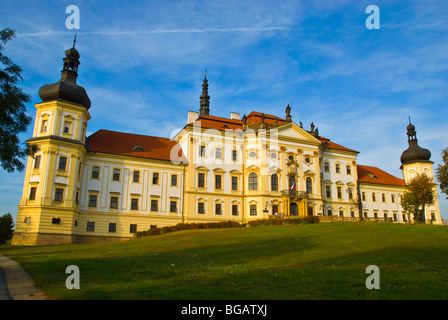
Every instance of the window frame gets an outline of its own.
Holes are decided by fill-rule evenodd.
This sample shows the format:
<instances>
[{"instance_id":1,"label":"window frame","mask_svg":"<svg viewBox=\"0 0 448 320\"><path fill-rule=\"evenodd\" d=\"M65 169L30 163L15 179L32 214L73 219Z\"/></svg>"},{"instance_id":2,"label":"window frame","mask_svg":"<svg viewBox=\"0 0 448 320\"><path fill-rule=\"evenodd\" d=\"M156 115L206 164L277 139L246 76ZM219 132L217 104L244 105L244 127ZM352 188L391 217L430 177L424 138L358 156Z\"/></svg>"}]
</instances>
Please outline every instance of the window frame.
<instances>
[{"instance_id":1,"label":"window frame","mask_svg":"<svg viewBox=\"0 0 448 320\"><path fill-rule=\"evenodd\" d=\"M258 189L258 176L256 172L251 172L248 176L248 190L251 191L257 191Z\"/></svg>"}]
</instances>

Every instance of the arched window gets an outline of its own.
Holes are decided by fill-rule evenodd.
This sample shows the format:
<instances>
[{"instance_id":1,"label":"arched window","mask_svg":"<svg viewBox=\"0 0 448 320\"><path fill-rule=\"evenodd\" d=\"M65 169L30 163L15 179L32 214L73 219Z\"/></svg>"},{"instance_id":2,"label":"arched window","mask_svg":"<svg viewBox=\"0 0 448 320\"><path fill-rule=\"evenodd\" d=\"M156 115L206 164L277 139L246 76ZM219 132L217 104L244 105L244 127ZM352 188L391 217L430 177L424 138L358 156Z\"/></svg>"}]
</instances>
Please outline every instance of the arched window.
<instances>
[{"instance_id":1,"label":"arched window","mask_svg":"<svg viewBox=\"0 0 448 320\"><path fill-rule=\"evenodd\" d=\"M249 174L249 190L258 190L258 177L256 173L253 172Z\"/></svg>"},{"instance_id":2,"label":"arched window","mask_svg":"<svg viewBox=\"0 0 448 320\"><path fill-rule=\"evenodd\" d=\"M271 191L278 191L278 178L277 173L276 175L275 173L271 175Z\"/></svg>"},{"instance_id":3,"label":"arched window","mask_svg":"<svg viewBox=\"0 0 448 320\"><path fill-rule=\"evenodd\" d=\"M312 179L309 177L307 177L306 180L306 191L308 194L312 194Z\"/></svg>"}]
</instances>

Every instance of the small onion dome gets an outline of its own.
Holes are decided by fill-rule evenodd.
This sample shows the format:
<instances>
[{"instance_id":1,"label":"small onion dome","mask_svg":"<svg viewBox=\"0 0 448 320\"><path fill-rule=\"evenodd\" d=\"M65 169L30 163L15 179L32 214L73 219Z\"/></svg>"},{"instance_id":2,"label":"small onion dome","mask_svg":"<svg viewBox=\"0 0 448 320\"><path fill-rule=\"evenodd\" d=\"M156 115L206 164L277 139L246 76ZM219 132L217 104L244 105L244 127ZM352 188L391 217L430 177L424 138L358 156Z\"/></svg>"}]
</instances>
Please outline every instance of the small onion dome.
<instances>
[{"instance_id":1,"label":"small onion dome","mask_svg":"<svg viewBox=\"0 0 448 320\"><path fill-rule=\"evenodd\" d=\"M78 51L73 47L65 51L65 53L66 57L70 58L79 59L80 57L80 55Z\"/></svg>"}]
</instances>

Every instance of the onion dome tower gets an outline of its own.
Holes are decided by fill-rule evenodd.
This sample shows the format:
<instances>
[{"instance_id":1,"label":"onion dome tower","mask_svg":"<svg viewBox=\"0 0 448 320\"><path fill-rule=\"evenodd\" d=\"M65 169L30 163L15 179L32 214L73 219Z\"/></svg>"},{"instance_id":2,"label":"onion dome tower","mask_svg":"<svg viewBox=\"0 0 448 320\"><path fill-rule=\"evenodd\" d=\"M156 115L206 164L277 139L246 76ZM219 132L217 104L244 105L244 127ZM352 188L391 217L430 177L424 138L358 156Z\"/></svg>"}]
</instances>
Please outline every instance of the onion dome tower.
<instances>
[{"instance_id":1,"label":"onion dome tower","mask_svg":"<svg viewBox=\"0 0 448 320\"><path fill-rule=\"evenodd\" d=\"M409 147L401 154L401 162L402 164L400 168L402 171L404 183L408 183L419 174L425 174L434 180L433 163L431 160L430 162L431 154L430 150L423 148L418 145L417 134L415 127L409 118L409 123L407 127L407 132ZM442 220L440 214L440 210L437 197L437 190L434 186L435 201L433 205L426 205L425 207L423 221L427 223L433 223L440 224Z\"/></svg>"},{"instance_id":2,"label":"onion dome tower","mask_svg":"<svg viewBox=\"0 0 448 320\"><path fill-rule=\"evenodd\" d=\"M409 124L407 127L407 132L409 147L402 153L401 157L401 161L402 165L417 162L428 162L431 156L431 152L427 149L423 148L418 145L417 133L414 126L409 119Z\"/></svg>"},{"instance_id":3,"label":"onion dome tower","mask_svg":"<svg viewBox=\"0 0 448 320\"><path fill-rule=\"evenodd\" d=\"M63 60L63 68L61 72L61 79L55 83L42 86L39 91L39 95L43 102L55 100L63 100L81 105L88 109L90 108L91 102L84 88L76 83L78 73L77 73L80 62L79 60L80 56L79 52L75 49L76 39L76 35L72 47L64 52L66 56Z\"/></svg>"},{"instance_id":4,"label":"onion dome tower","mask_svg":"<svg viewBox=\"0 0 448 320\"><path fill-rule=\"evenodd\" d=\"M35 104L36 114L33 135L27 142L36 146L37 152L28 158L26 173L22 195L18 209L18 215L15 232L12 244L31 245L62 244L69 244L76 241L81 193L82 174L87 152L86 143L87 124L90 117L89 110L91 103L85 89L76 83L80 54L75 48L76 35L71 49L66 50L61 73L61 78L58 82L42 86L39 91L42 102Z\"/></svg>"}]
</instances>

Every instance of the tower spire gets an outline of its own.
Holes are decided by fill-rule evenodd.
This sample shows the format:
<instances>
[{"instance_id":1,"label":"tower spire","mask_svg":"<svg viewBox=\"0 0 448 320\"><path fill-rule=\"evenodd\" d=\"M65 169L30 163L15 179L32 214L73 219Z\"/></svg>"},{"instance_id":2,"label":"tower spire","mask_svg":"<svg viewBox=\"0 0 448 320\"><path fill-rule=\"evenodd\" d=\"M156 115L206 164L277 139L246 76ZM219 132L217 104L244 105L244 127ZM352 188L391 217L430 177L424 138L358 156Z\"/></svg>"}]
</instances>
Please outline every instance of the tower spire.
<instances>
[{"instance_id":1,"label":"tower spire","mask_svg":"<svg viewBox=\"0 0 448 320\"><path fill-rule=\"evenodd\" d=\"M208 94L208 82L206 76L206 68L205 70L205 75L202 86L203 90L202 89L202 94L200 97L200 116L210 115L209 114L209 103L210 97Z\"/></svg>"},{"instance_id":2,"label":"tower spire","mask_svg":"<svg viewBox=\"0 0 448 320\"><path fill-rule=\"evenodd\" d=\"M75 34L73 42L73 47L71 48L75 48L77 33L76 31Z\"/></svg>"}]
</instances>

